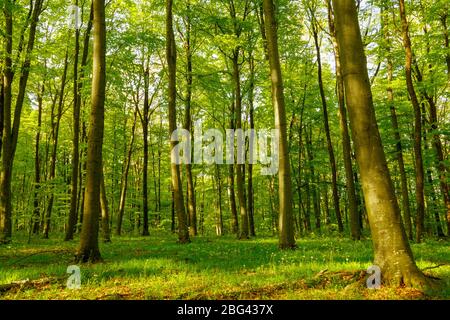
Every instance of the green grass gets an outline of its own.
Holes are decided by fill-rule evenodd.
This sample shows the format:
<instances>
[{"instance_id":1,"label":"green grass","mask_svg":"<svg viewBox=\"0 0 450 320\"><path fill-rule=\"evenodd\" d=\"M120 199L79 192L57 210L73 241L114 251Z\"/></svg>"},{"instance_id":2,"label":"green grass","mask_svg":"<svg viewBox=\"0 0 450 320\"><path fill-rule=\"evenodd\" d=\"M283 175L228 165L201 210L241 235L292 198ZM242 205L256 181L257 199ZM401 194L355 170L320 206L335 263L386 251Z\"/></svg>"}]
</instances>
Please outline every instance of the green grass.
<instances>
[{"instance_id":1,"label":"green grass","mask_svg":"<svg viewBox=\"0 0 450 320\"><path fill-rule=\"evenodd\" d=\"M111 244L101 244L101 251L104 262L92 265L81 265L82 285L80 290L70 290L66 288L67 275L66 270L72 263L77 241L65 243L56 237L49 240L35 239L28 245L25 239L15 239L12 244L0 247L0 285L28 279L33 280L46 279L48 280L0 292L0 299L450 299L450 258L448 242L428 240L424 243L412 245L417 264L421 269L441 264L445 265L424 271L429 275L442 279L442 290L430 294L407 288L382 288L378 290L370 290L364 287L365 282L362 272L372 264L372 248L370 240L355 242L347 239L323 237L297 240L298 250L280 252L275 238L258 238L246 241L239 241L231 237L197 237L188 245L176 244L176 235L159 233L148 237L115 237ZM321 277L317 274L326 269Z\"/></svg>"}]
</instances>

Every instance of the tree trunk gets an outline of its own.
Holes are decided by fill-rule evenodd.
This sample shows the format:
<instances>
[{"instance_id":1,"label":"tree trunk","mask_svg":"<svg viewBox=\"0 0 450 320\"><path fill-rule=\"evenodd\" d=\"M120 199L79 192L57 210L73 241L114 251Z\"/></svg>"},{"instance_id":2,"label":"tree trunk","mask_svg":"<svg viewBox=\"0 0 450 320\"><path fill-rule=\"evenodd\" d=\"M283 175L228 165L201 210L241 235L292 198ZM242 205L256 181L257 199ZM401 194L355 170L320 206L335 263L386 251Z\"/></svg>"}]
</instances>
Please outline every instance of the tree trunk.
<instances>
[{"instance_id":1,"label":"tree trunk","mask_svg":"<svg viewBox=\"0 0 450 320\"><path fill-rule=\"evenodd\" d=\"M407 88L414 112L414 152L416 184L415 192L416 200L416 241L421 242L424 229L424 172L422 156L422 123L420 105L415 90L412 77L412 68L413 56L409 34L409 26L407 20L404 0L399 0L399 5L402 28L403 43L405 50L405 67Z\"/></svg>"},{"instance_id":2,"label":"tree trunk","mask_svg":"<svg viewBox=\"0 0 450 320\"><path fill-rule=\"evenodd\" d=\"M134 113L134 117L131 135L131 139L129 147L125 161L125 165L122 177L118 211L117 218L117 222L116 235L121 236L123 217L125 209L126 200L128 185L128 177L131 161L132 154L133 152L133 148L135 137L136 124L137 116L138 105L136 105Z\"/></svg>"},{"instance_id":3,"label":"tree trunk","mask_svg":"<svg viewBox=\"0 0 450 320\"><path fill-rule=\"evenodd\" d=\"M236 199L235 195L234 180L234 164L230 164L228 167L228 188L230 208L232 221L232 230L233 234L239 236L239 222L237 212ZM235 129L235 100L231 103L230 114L230 129L233 130Z\"/></svg>"},{"instance_id":4,"label":"tree trunk","mask_svg":"<svg viewBox=\"0 0 450 320\"><path fill-rule=\"evenodd\" d=\"M49 235L50 228L51 216L53 208L54 200L54 196L56 169L57 153L59 134L60 120L61 120L64 101L64 95L68 65L68 49L66 49L64 64L64 69L61 81L61 86L59 94L58 107L56 117L56 122L53 118L53 111L52 114L52 134L53 142L51 155L50 172L48 181L50 181L50 196L47 209L45 214L43 234L43 239L48 239Z\"/></svg>"},{"instance_id":5,"label":"tree trunk","mask_svg":"<svg viewBox=\"0 0 450 320\"><path fill-rule=\"evenodd\" d=\"M222 193L221 195L222 189L221 176L219 166L218 164L215 164L215 179L217 184L217 188L216 209L216 233L218 236L222 236L224 231L223 226L222 202Z\"/></svg>"},{"instance_id":6,"label":"tree trunk","mask_svg":"<svg viewBox=\"0 0 450 320\"><path fill-rule=\"evenodd\" d=\"M14 120L11 119L12 100L13 70L12 58L13 48L13 8L14 4L12 0L5 0L3 6L3 11L5 19L4 42L3 87L3 114L2 118L3 129L2 134L1 153L2 157L0 171L0 243L10 243L12 235L12 226L11 181L15 151L18 139L20 124L20 120L31 63L31 56L34 46L37 25L42 9L42 4L43 0L36 0L33 10L25 58L21 66L21 69L18 92L14 113Z\"/></svg>"},{"instance_id":7,"label":"tree trunk","mask_svg":"<svg viewBox=\"0 0 450 320\"><path fill-rule=\"evenodd\" d=\"M351 235L353 240L360 240L361 234L355 187L353 176L353 169L351 155L351 147L350 138L348 130L347 117L347 112L345 104L344 86L343 81L339 55L340 55L339 49L336 38L333 12L332 11L331 0L327 0L328 17L329 25L335 58L336 76L336 86L338 101L340 120L340 127L342 139L344 164L346 177L346 185L348 200L348 204L350 216L350 221Z\"/></svg>"},{"instance_id":8,"label":"tree trunk","mask_svg":"<svg viewBox=\"0 0 450 320\"><path fill-rule=\"evenodd\" d=\"M103 242L107 243L111 242L111 235L109 221L109 211L107 198L106 194L105 181L104 174L102 174L101 180L100 191L101 213L101 218L102 232Z\"/></svg>"},{"instance_id":9,"label":"tree trunk","mask_svg":"<svg viewBox=\"0 0 450 320\"><path fill-rule=\"evenodd\" d=\"M192 69L192 60L191 37L191 21L190 17L191 11L189 1L187 5L186 28L186 37L185 46L187 63L186 76L186 80L187 84L186 89L186 95L185 97L186 105L184 127L187 131L191 132L191 111L192 89L193 80ZM187 205L189 221L189 230L190 236L197 236L197 221L196 204L195 193L192 175L191 163L185 164L187 185Z\"/></svg>"},{"instance_id":10,"label":"tree trunk","mask_svg":"<svg viewBox=\"0 0 450 320\"><path fill-rule=\"evenodd\" d=\"M141 120L143 131L143 179L142 183L143 201L143 227L142 236L149 236L148 215L148 166L149 150L148 152L149 144L148 140L149 138L150 105L148 92L149 90L149 64L144 71L144 107L143 114Z\"/></svg>"},{"instance_id":11,"label":"tree trunk","mask_svg":"<svg viewBox=\"0 0 450 320\"><path fill-rule=\"evenodd\" d=\"M396 149L397 161L399 169L401 186L403 218L409 240L413 240L413 234L409 201L409 195L407 183L407 179L403 157L402 146L396 110L394 102L394 98L393 89L391 85L393 78L393 64L392 60L390 42L392 39L389 28L383 18L383 12L391 9L388 7L382 7L382 26L386 42L387 58L388 86L387 91L389 107L390 107L391 120L394 131L394 135L396 142Z\"/></svg>"},{"instance_id":12,"label":"tree trunk","mask_svg":"<svg viewBox=\"0 0 450 320\"><path fill-rule=\"evenodd\" d=\"M275 127L279 134L278 148L279 152L278 158L279 164L279 245L281 249L294 248L296 247L294 236L292 201L292 194L290 170L289 154L287 139L287 128L282 76L278 49L277 26L275 16L273 0L264 0L263 5L266 24L266 31L272 88L272 101L275 113Z\"/></svg>"},{"instance_id":13,"label":"tree trunk","mask_svg":"<svg viewBox=\"0 0 450 320\"><path fill-rule=\"evenodd\" d=\"M450 49L449 32L447 26L447 21L448 15L449 14L445 13L439 17L443 28L444 41L444 45L447 50L445 57L447 68L447 75L450 80Z\"/></svg>"},{"instance_id":14,"label":"tree trunk","mask_svg":"<svg viewBox=\"0 0 450 320\"><path fill-rule=\"evenodd\" d=\"M450 236L450 189L448 184L446 175L448 171L448 167L446 166L442 144L438 130L438 125L437 110L436 105L433 99L427 95L426 99L427 99L429 107L431 127L431 131L433 132L433 146L436 153L436 168L439 174L440 185L441 191L443 195L446 208L447 228L447 235Z\"/></svg>"},{"instance_id":15,"label":"tree trunk","mask_svg":"<svg viewBox=\"0 0 450 320\"><path fill-rule=\"evenodd\" d=\"M255 230L254 215L254 201L253 178L253 165L249 160L248 167L248 173L247 196L248 207L249 227L249 232L252 237L256 236ZM254 65L254 59L251 55L249 60L250 68L250 77L249 100L249 112L250 130L254 130L254 78L255 74ZM249 156L253 149L255 143L253 135L252 137L253 141L249 142ZM250 148L251 145L253 148Z\"/></svg>"},{"instance_id":16,"label":"tree trunk","mask_svg":"<svg viewBox=\"0 0 450 320\"><path fill-rule=\"evenodd\" d=\"M249 229L247 207L244 194L245 183L243 173L243 168L244 164L240 164L239 162L235 165L236 175L237 192L239 205L240 219L240 230L239 239L249 239ZM239 55L240 49L236 48L233 53L233 76L235 95L235 108L236 130L242 129L242 100L241 93L240 76L240 72L238 62Z\"/></svg>"},{"instance_id":17,"label":"tree trunk","mask_svg":"<svg viewBox=\"0 0 450 320\"><path fill-rule=\"evenodd\" d=\"M368 214L374 250L374 263L380 267L384 282L390 284L422 287L428 285L428 281L416 265L401 220L400 209L398 205L383 148L376 120L363 45L357 15L356 6L354 0L333 0L333 6L336 17L336 34L341 55L340 57L343 77L352 135L356 153L356 158L360 171L364 196Z\"/></svg>"},{"instance_id":18,"label":"tree trunk","mask_svg":"<svg viewBox=\"0 0 450 320\"><path fill-rule=\"evenodd\" d=\"M177 129L176 119L176 47L173 29L173 13L172 15L173 0L166 0L166 57L167 61L169 78L168 91L169 124L169 131L170 135ZM174 161L171 161L171 181L174 193L174 202L175 210L178 220L178 231L179 243L188 243L190 242L188 229L186 221L186 213L184 204L180 170L179 165L175 164ZM177 145L176 141L171 141L171 150Z\"/></svg>"},{"instance_id":19,"label":"tree trunk","mask_svg":"<svg viewBox=\"0 0 450 320\"><path fill-rule=\"evenodd\" d=\"M32 221L32 234L39 234L40 215L39 196L40 185L41 181L41 177L40 170L41 172L40 159L40 137L42 121L43 93L44 95L45 87L44 82L43 82L39 93L37 97L38 103L38 124L35 141L35 181L33 206L34 206Z\"/></svg>"},{"instance_id":20,"label":"tree trunk","mask_svg":"<svg viewBox=\"0 0 450 320\"><path fill-rule=\"evenodd\" d=\"M77 253L77 260L80 262L95 262L101 259L98 243L99 215L101 211L100 204L100 191L102 175L102 150L104 127L104 109L106 77L106 63L105 59L106 47L105 6L104 0L93 0L93 7L94 17L93 24L94 28L93 65L93 71L91 97L91 106L90 123L88 139L87 166L83 224L80 239L80 246Z\"/></svg>"},{"instance_id":21,"label":"tree trunk","mask_svg":"<svg viewBox=\"0 0 450 320\"><path fill-rule=\"evenodd\" d=\"M337 172L333 146L330 133L328 117L327 103L323 85L322 74L322 68L320 48L318 39L317 22L312 14L313 18L312 25L313 36L316 50L318 67L318 80L320 95L322 103L323 118L324 122L324 127L326 135L327 143L327 147L332 176L332 185L333 201L338 227L339 232L343 232L343 226L340 208L339 199L339 195L337 185Z\"/></svg>"},{"instance_id":22,"label":"tree trunk","mask_svg":"<svg viewBox=\"0 0 450 320\"><path fill-rule=\"evenodd\" d=\"M313 161L314 157L312 149L312 128L313 127L309 126L309 136L306 132L305 138L306 136L306 151L308 158L309 177L311 182L311 186L308 186L312 195L313 207L314 214L315 220L315 227L318 232L320 232L320 212L318 204L317 188L317 184Z\"/></svg>"},{"instance_id":23,"label":"tree trunk","mask_svg":"<svg viewBox=\"0 0 450 320\"><path fill-rule=\"evenodd\" d=\"M80 156L82 160L80 163L80 183L79 185L80 191L78 196L80 200L79 203L79 213L80 211L79 220L78 233L80 233L83 220L84 213L85 193L86 187L87 157L87 142L88 144L87 129L86 123L84 120L82 123L82 129L81 140L84 144L83 148L80 152Z\"/></svg>"},{"instance_id":24,"label":"tree trunk","mask_svg":"<svg viewBox=\"0 0 450 320\"><path fill-rule=\"evenodd\" d=\"M79 29L76 29L75 34L75 46L74 69L74 77L73 128L72 168L71 189L70 209L67 230L66 229L65 241L73 240L73 237L76 230L76 224L78 219L78 215L79 189L78 191L80 164L80 152L79 148L80 128L81 91L83 84L84 72L87 62L89 47L89 42L92 25L93 16L92 3L91 5L90 16L84 36L81 69L78 69L79 49ZM75 5L78 5L78 0L75 0Z\"/></svg>"}]
</instances>

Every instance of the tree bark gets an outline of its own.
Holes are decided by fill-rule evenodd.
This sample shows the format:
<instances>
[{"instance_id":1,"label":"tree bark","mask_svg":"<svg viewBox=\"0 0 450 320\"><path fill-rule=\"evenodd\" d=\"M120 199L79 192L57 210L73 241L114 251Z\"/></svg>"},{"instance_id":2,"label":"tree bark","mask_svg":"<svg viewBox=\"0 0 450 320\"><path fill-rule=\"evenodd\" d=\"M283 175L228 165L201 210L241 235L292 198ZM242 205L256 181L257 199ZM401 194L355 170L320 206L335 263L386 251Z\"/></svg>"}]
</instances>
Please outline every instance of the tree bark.
<instances>
[{"instance_id":1,"label":"tree bark","mask_svg":"<svg viewBox=\"0 0 450 320\"><path fill-rule=\"evenodd\" d=\"M351 236L353 240L360 240L361 234L359 217L353 173L353 169L351 155L351 145L347 121L347 112L345 104L344 84L343 82L340 61L340 53L336 38L334 19L331 3L331 0L327 0L328 17L329 25L335 58L336 76L336 89L337 93L340 119L340 127L342 139L344 164L346 179L346 185L350 218Z\"/></svg>"},{"instance_id":2,"label":"tree bark","mask_svg":"<svg viewBox=\"0 0 450 320\"><path fill-rule=\"evenodd\" d=\"M101 213L101 218L102 232L103 242L107 243L111 242L111 235L109 221L109 210L107 198L106 194L105 181L104 174L102 174L101 180L100 191Z\"/></svg>"},{"instance_id":3,"label":"tree bark","mask_svg":"<svg viewBox=\"0 0 450 320\"><path fill-rule=\"evenodd\" d=\"M450 46L449 33L447 25L447 22L448 14L446 13L442 15L441 14L440 19L443 28L444 44L444 45L447 50L445 57L447 68L447 75L450 80Z\"/></svg>"},{"instance_id":4,"label":"tree bark","mask_svg":"<svg viewBox=\"0 0 450 320\"><path fill-rule=\"evenodd\" d=\"M312 147L312 128L313 127L309 126L309 136L307 132L305 136L306 138L306 151L308 159L309 176L311 183L310 187L308 184L308 193L311 192L312 198L314 215L315 219L315 227L318 232L320 232L321 225L320 216L320 212L318 204L317 187L317 181L313 162L314 158Z\"/></svg>"},{"instance_id":5,"label":"tree bark","mask_svg":"<svg viewBox=\"0 0 450 320\"><path fill-rule=\"evenodd\" d=\"M106 47L105 6L104 0L93 0L93 11L94 17L93 24L94 28L93 53L93 71L91 97L91 108L88 141L86 184L83 224L80 239L80 245L77 254L77 260L80 262L95 262L101 259L98 243L99 215L101 211L100 204L100 191L102 175L102 150L104 127L104 111L106 76L106 59L105 61Z\"/></svg>"},{"instance_id":6,"label":"tree bark","mask_svg":"<svg viewBox=\"0 0 450 320\"><path fill-rule=\"evenodd\" d=\"M58 148L59 133L60 123L62 115L62 111L64 102L64 94L65 90L66 80L68 65L68 49L66 49L64 64L64 69L63 74L61 80L61 87L59 93L58 107L57 109L56 120L53 119L54 115L52 111L52 136L53 141L50 164L50 172L48 181L50 181L51 185L50 195L48 205L45 214L43 233L43 238L48 239L50 230L51 216L53 208L54 200L54 190L55 184L54 180L56 175L57 147Z\"/></svg>"},{"instance_id":7,"label":"tree bark","mask_svg":"<svg viewBox=\"0 0 450 320\"><path fill-rule=\"evenodd\" d=\"M314 13L312 11L312 28L314 41L316 50L318 67L318 80L320 95L322 103L323 118L326 137L327 143L327 147L332 176L332 185L333 203L336 217L338 225L339 232L343 232L343 226L340 208L339 199L339 195L337 185L337 171L336 164L329 126L328 114L328 110L326 98L324 90L322 75L322 68L320 48L318 37L317 22L314 17Z\"/></svg>"},{"instance_id":8,"label":"tree bark","mask_svg":"<svg viewBox=\"0 0 450 320\"><path fill-rule=\"evenodd\" d=\"M228 167L228 186L229 200L232 222L232 230L233 234L239 236L239 223L237 211L235 192L234 181L234 164L230 164ZM230 110L231 115L230 118L230 129L233 130L235 129L235 101L233 100Z\"/></svg>"},{"instance_id":9,"label":"tree bark","mask_svg":"<svg viewBox=\"0 0 450 320\"><path fill-rule=\"evenodd\" d=\"M409 34L409 25L407 20L404 0L399 0L400 15L402 27L403 45L405 49L405 68L407 89L414 111L414 149L416 185L415 191L416 203L416 241L420 243L421 242L424 230L424 213L425 209L424 202L424 172L422 154L422 117L419 102L415 90L412 77L412 68L413 56Z\"/></svg>"},{"instance_id":10,"label":"tree bark","mask_svg":"<svg viewBox=\"0 0 450 320\"><path fill-rule=\"evenodd\" d=\"M266 31L272 88L272 99L275 115L275 127L279 134L279 153L278 157L279 165L279 245L280 249L296 248L294 236L292 199L292 193L288 144L287 141L287 127L282 76L278 49L277 26L274 9L274 5L272 0L264 0L263 5L266 24Z\"/></svg>"},{"instance_id":11,"label":"tree bark","mask_svg":"<svg viewBox=\"0 0 450 320\"><path fill-rule=\"evenodd\" d=\"M186 105L184 127L187 131L191 132L191 125L192 121L191 116L192 87L193 84L192 65L191 31L191 10L189 1L187 5L186 28L186 35L185 46L187 63L186 72L186 97L185 95ZM189 221L189 230L190 236L197 236L197 218L196 205L195 192L192 174L192 167L190 163L185 164L187 185L187 205Z\"/></svg>"},{"instance_id":12,"label":"tree bark","mask_svg":"<svg viewBox=\"0 0 450 320\"><path fill-rule=\"evenodd\" d=\"M84 72L86 67L89 49L89 43L92 26L93 14L92 5L91 3L90 16L84 36L83 45L83 50L81 62L81 69L78 68L79 52L79 29L76 29L75 34L75 46L74 69L74 77L73 128L72 169L70 209L67 230L66 229L65 241L73 240L73 237L76 230L76 225L78 218L78 212L79 192L78 188L80 172L80 151L79 147L80 133L80 126L81 96L81 92L83 85ZM75 5L78 5L78 0L75 0Z\"/></svg>"},{"instance_id":13,"label":"tree bark","mask_svg":"<svg viewBox=\"0 0 450 320\"><path fill-rule=\"evenodd\" d=\"M244 193L245 183L243 173L243 168L244 164L237 163L235 166L236 174L237 193L238 197L240 218L240 230L239 239L249 239L249 228L247 206L245 199ZM242 129L242 100L241 93L240 76L240 72L238 63L240 48L236 48L233 53L233 76L235 95L235 106L236 128L237 130Z\"/></svg>"},{"instance_id":14,"label":"tree bark","mask_svg":"<svg viewBox=\"0 0 450 320\"><path fill-rule=\"evenodd\" d=\"M222 236L224 231L223 224L222 203L222 193L221 195L222 189L221 176L219 166L218 164L215 164L215 179L217 184L217 188L216 209L216 233L218 236Z\"/></svg>"},{"instance_id":15,"label":"tree bark","mask_svg":"<svg viewBox=\"0 0 450 320\"><path fill-rule=\"evenodd\" d=\"M403 218L409 240L413 240L413 234L409 201L409 194L403 156L403 152L396 110L394 102L394 95L392 86L393 74L393 66L390 42L392 39L390 31L384 18L383 13L390 9L389 7L386 8L382 7L382 26L386 42L387 58L387 73L388 86L387 90L388 102L390 109L391 119L396 145L396 155L400 176L402 200L402 204Z\"/></svg>"},{"instance_id":16,"label":"tree bark","mask_svg":"<svg viewBox=\"0 0 450 320\"><path fill-rule=\"evenodd\" d=\"M143 131L143 179L142 183L143 201L143 227L142 236L149 236L148 215L148 166L149 150L148 152L149 144L148 140L149 138L149 128L150 114L149 87L149 67L148 63L144 72L144 107L143 114L141 120Z\"/></svg>"},{"instance_id":17,"label":"tree bark","mask_svg":"<svg viewBox=\"0 0 450 320\"><path fill-rule=\"evenodd\" d=\"M256 236L255 230L254 215L254 201L253 178L253 165L249 160L248 167L248 173L247 196L248 207L249 227L249 232L252 237ZM251 54L249 61L250 69L250 77L249 100L249 112L250 130L254 130L254 76L255 76L254 59ZM252 144L254 149L255 140L252 136L253 141L251 143L249 140L249 154L254 151L250 147Z\"/></svg>"},{"instance_id":18,"label":"tree bark","mask_svg":"<svg viewBox=\"0 0 450 320\"><path fill-rule=\"evenodd\" d=\"M166 0L166 57L167 61L169 78L168 91L169 123L169 131L171 135L177 128L176 119L176 47L173 29L173 13L172 15L173 0ZM186 213L184 204L180 170L180 166L171 161L171 181L174 193L174 207L178 220L178 231L179 243L190 243L188 228L186 221ZM170 145L172 150L176 145L176 141L171 141Z\"/></svg>"},{"instance_id":19,"label":"tree bark","mask_svg":"<svg viewBox=\"0 0 450 320\"><path fill-rule=\"evenodd\" d=\"M13 68L12 64L13 42L13 7L14 5L12 0L5 0L3 4L3 9L5 25L3 79L3 96L2 100L3 106L3 122L1 159L0 176L0 244L10 242L12 235L12 223L11 182L14 158L19 133L21 113L31 64L31 56L34 46L36 31L39 18L42 11L42 4L43 0L36 0L33 11L25 57L21 67L18 92L14 112L14 120L11 119L12 103Z\"/></svg>"},{"instance_id":20,"label":"tree bark","mask_svg":"<svg viewBox=\"0 0 450 320\"><path fill-rule=\"evenodd\" d=\"M128 187L128 177L131 161L132 154L133 152L133 148L135 137L136 124L137 116L138 105L136 105L134 113L134 117L131 135L131 139L125 161L125 165L122 177L119 201L119 205L118 209L117 220L116 235L121 236L123 218L125 207L127 193Z\"/></svg>"},{"instance_id":21,"label":"tree bark","mask_svg":"<svg viewBox=\"0 0 450 320\"><path fill-rule=\"evenodd\" d=\"M41 177L40 170L41 172L40 157L40 138L42 122L43 95L45 90L44 81L41 86L40 91L37 97L38 103L38 123L36 135L35 140L35 177L34 196L33 205L34 207L32 221L32 234L38 234L39 232L40 216L39 193L41 181Z\"/></svg>"},{"instance_id":22,"label":"tree bark","mask_svg":"<svg viewBox=\"0 0 450 320\"><path fill-rule=\"evenodd\" d=\"M398 205L383 148L376 120L363 45L357 15L355 0L333 0L333 5L336 21L336 32L340 53L341 64L352 135L356 153L356 159L359 166L364 196L368 214L374 250L374 263L380 267L384 283L390 284L423 287L429 285L428 281L416 265L401 220L400 209Z\"/></svg>"}]
</instances>

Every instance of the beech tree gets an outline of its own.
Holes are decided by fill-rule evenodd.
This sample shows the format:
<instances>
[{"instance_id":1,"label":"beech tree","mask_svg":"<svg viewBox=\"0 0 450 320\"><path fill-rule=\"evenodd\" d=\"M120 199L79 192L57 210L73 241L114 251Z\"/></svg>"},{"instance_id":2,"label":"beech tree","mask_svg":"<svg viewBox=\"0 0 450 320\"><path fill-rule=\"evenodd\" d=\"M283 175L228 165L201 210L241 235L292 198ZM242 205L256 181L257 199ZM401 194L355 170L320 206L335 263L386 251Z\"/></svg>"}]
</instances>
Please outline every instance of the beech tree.
<instances>
[{"instance_id":1,"label":"beech tree","mask_svg":"<svg viewBox=\"0 0 450 320\"><path fill-rule=\"evenodd\" d=\"M95 262L101 259L98 243L99 220L101 209L101 185L103 173L102 150L104 127L104 112L106 77L106 62L105 58L106 48L105 6L104 0L93 0L93 70L91 96L91 107L88 140L88 147L86 163L86 185L84 201L83 223L80 238L80 245L78 250L76 259L81 262Z\"/></svg>"},{"instance_id":2,"label":"beech tree","mask_svg":"<svg viewBox=\"0 0 450 320\"><path fill-rule=\"evenodd\" d=\"M383 282L392 284L422 287L428 285L428 281L416 265L404 229L401 219L400 211L385 156L374 110L366 59L358 19L355 0L333 0L333 6L336 17L336 32L340 53L344 84L352 134L352 138L355 144L356 158L361 176L363 192L368 214L374 249L374 263L380 267L382 274Z\"/></svg>"}]
</instances>

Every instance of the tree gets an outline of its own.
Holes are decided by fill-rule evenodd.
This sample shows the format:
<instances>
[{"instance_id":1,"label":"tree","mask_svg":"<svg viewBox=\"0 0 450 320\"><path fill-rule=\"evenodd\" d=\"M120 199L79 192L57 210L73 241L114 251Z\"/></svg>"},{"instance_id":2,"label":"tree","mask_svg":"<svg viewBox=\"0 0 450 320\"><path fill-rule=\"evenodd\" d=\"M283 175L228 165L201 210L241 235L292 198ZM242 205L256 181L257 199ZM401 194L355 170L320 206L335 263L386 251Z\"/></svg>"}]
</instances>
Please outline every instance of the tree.
<instances>
[{"instance_id":1,"label":"tree","mask_svg":"<svg viewBox=\"0 0 450 320\"><path fill-rule=\"evenodd\" d=\"M18 139L22 109L31 65L31 55L34 48L36 33L39 17L42 12L42 8L43 0L36 0L30 6L29 16L31 16L30 29L24 59L21 65L20 72L19 86L14 111L14 120L11 119L12 99L12 91L14 74L13 61L13 11L14 1L8 0L3 1L3 10L5 22L4 59L2 89L2 127L1 145L0 190L0 243L10 243L12 235L12 224L11 183L14 158ZM19 46L18 58L20 56L23 46L23 40L21 40ZM27 28L23 28L21 38L24 39L24 33Z\"/></svg>"},{"instance_id":2,"label":"tree","mask_svg":"<svg viewBox=\"0 0 450 320\"><path fill-rule=\"evenodd\" d=\"M186 28L185 44L184 42L186 57L186 86L185 103L186 107L185 111L184 128L191 133L192 120L191 115L193 77L192 56L191 36L192 32L192 27L191 18L192 12L189 0L186 6L185 28ZM192 174L192 167L190 163L185 164L187 185L187 202L189 229L190 236L197 236L197 218L196 207L195 192Z\"/></svg>"},{"instance_id":3,"label":"tree","mask_svg":"<svg viewBox=\"0 0 450 320\"><path fill-rule=\"evenodd\" d=\"M413 54L411 46L411 41L409 35L409 27L407 19L404 0L399 0L399 6L402 29L403 43L405 50L405 69L407 89L410 97L414 112L414 149L415 163L416 185L415 191L416 201L416 241L421 242L424 230L424 216L425 212L424 197L424 174L422 154L422 118L420 106L416 93L412 77L412 72Z\"/></svg>"},{"instance_id":4,"label":"tree","mask_svg":"<svg viewBox=\"0 0 450 320\"><path fill-rule=\"evenodd\" d=\"M173 29L173 15L172 11L173 5L173 0L166 0L166 55L168 70L169 81L168 88L169 129L170 134L175 131L177 126L176 121L176 46ZM171 182L174 195L174 207L178 220L178 231L179 243L188 243L190 242L183 197L181 178L179 165L171 161ZM171 150L175 147L176 143L175 141L171 141Z\"/></svg>"},{"instance_id":5,"label":"tree","mask_svg":"<svg viewBox=\"0 0 450 320\"><path fill-rule=\"evenodd\" d=\"M279 226L279 245L281 249L295 248L292 202L292 193L290 168L287 139L287 128L282 76L278 49L277 28L274 9L274 5L272 0L264 0L263 4L264 12L268 51L270 70L270 75L272 86L272 101L275 114L275 127L278 131L279 135L278 141L279 145L278 147L279 153L278 157L279 165Z\"/></svg>"},{"instance_id":6,"label":"tree","mask_svg":"<svg viewBox=\"0 0 450 320\"><path fill-rule=\"evenodd\" d=\"M124 166L122 176L120 191L118 212L117 216L117 220L116 235L121 235L122 231L122 225L125 208L126 199L128 187L128 179L131 160L135 138L136 123L138 110L138 103L136 103L134 114L134 118L131 133L131 140L129 144L125 159L124 160Z\"/></svg>"},{"instance_id":7,"label":"tree","mask_svg":"<svg viewBox=\"0 0 450 320\"><path fill-rule=\"evenodd\" d=\"M322 67L320 47L318 36L318 23L315 14L314 9L310 8L312 30L316 52L317 57L318 73L318 79L319 89L322 105L323 118L326 137L327 143L327 147L332 175L332 185L333 201L339 232L343 232L343 226L339 201L339 195L337 187L337 171L335 158L334 154L334 150L331 138L329 122L327 102L323 82Z\"/></svg>"},{"instance_id":8,"label":"tree","mask_svg":"<svg viewBox=\"0 0 450 320\"><path fill-rule=\"evenodd\" d=\"M73 114L73 138L72 161L71 193L70 208L67 229L65 237L65 241L73 240L73 236L75 231L78 217L78 207L77 205L80 200L78 194L81 188L78 188L80 172L80 150L79 146L80 134L80 112L82 101L81 91L83 87L83 79L88 58L90 34L92 29L93 17L92 2L91 5L89 20L85 31L83 43L83 49L80 69L78 68L79 50L79 29L77 28L75 32L75 46L73 91L74 89ZM75 5L78 5L78 0L76 0Z\"/></svg>"},{"instance_id":9,"label":"tree","mask_svg":"<svg viewBox=\"0 0 450 320\"><path fill-rule=\"evenodd\" d=\"M336 39L335 27L334 22L334 18L332 10L331 1L327 0L328 19L330 32L334 51L336 72L336 87L338 99L341 135L342 135L343 151L344 164L346 177L346 184L350 218L351 235L353 240L359 240L361 235L358 207L356 199L356 194L351 155L351 147L350 138L348 130L348 125L347 112L345 104L344 86L342 76L342 72L340 62L340 54L338 45Z\"/></svg>"},{"instance_id":10,"label":"tree","mask_svg":"<svg viewBox=\"0 0 450 320\"><path fill-rule=\"evenodd\" d=\"M337 40L341 54L340 58L353 141L356 153L356 158L359 168L364 196L366 204L374 250L374 263L380 267L384 282L396 285L416 286L421 287L426 286L430 283L416 265L401 220L400 211L387 164L375 115L365 54L358 21L356 5L354 0L333 0L333 5L336 21L336 30Z\"/></svg>"},{"instance_id":11,"label":"tree","mask_svg":"<svg viewBox=\"0 0 450 320\"><path fill-rule=\"evenodd\" d=\"M392 87L393 75L393 67L392 54L390 44L392 40L391 34L386 21L385 15L391 12L386 8L382 7L381 15L383 31L385 39L387 55L387 69L388 86L387 90L388 100L390 110L392 126L394 130L394 135L396 142L396 148L397 160L400 176L402 200L402 209L404 216L403 220L405 225L407 234L409 239L413 240L413 235L409 199L409 194L403 154L403 150L399 128L397 113L394 100L394 92Z\"/></svg>"},{"instance_id":12,"label":"tree","mask_svg":"<svg viewBox=\"0 0 450 320\"><path fill-rule=\"evenodd\" d=\"M57 154L58 144L60 125L63 109L64 97L64 93L66 84L66 80L68 65L68 49L66 49L64 61L64 67L63 74L61 80L61 86L59 91L55 98L54 102L52 106L52 113L51 122L52 130L51 134L52 138L52 150L51 154L50 167L49 180L51 184L50 196L49 197L47 209L45 215L43 230L43 237L48 240L50 228L51 214L53 209L55 188L54 187L54 181L56 174L56 168ZM58 95L58 104L56 114L54 112L56 101Z\"/></svg>"},{"instance_id":13,"label":"tree","mask_svg":"<svg viewBox=\"0 0 450 320\"><path fill-rule=\"evenodd\" d=\"M86 186L84 204L84 212L82 229L80 239L80 245L77 254L76 259L81 262L95 262L101 259L98 243L99 217L101 211L100 198L101 181L103 173L102 168L102 150L104 126L104 110L106 79L106 59L105 61L106 47L105 6L104 0L93 0L93 20L94 34L93 45L93 70L91 96L91 106L90 121L88 139Z\"/></svg>"}]
</instances>

